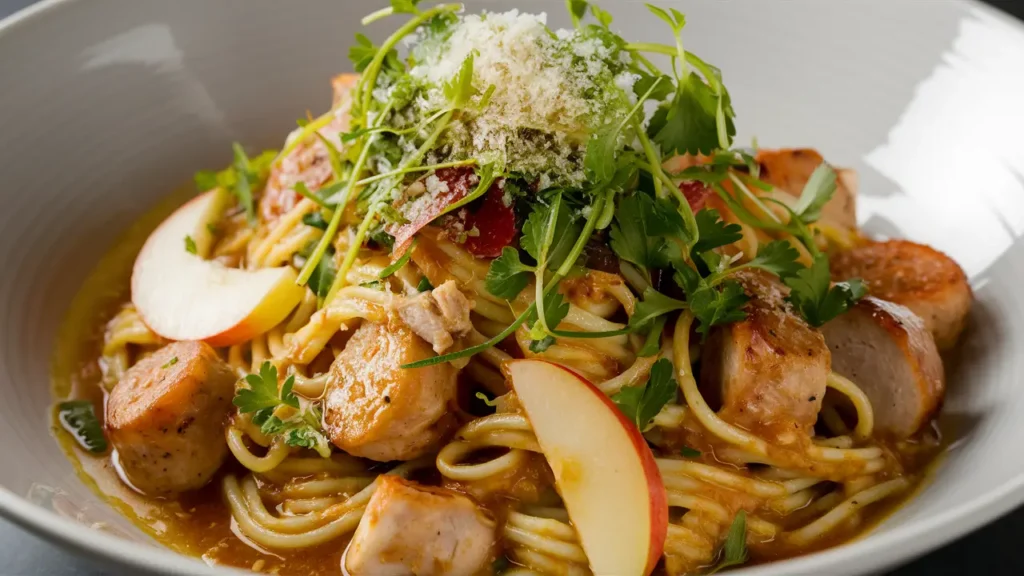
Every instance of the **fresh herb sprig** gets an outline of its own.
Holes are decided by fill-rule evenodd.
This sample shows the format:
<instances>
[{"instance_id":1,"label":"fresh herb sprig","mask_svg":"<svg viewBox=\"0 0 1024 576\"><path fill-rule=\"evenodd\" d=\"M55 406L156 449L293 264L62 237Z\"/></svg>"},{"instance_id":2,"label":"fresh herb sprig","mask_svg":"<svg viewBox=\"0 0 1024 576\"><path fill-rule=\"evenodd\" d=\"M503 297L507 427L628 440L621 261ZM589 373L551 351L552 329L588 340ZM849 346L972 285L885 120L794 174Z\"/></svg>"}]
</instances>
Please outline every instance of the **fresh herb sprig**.
<instances>
[{"instance_id":1,"label":"fresh herb sprig","mask_svg":"<svg viewBox=\"0 0 1024 576\"><path fill-rule=\"evenodd\" d=\"M319 406L314 402L302 400L293 392L294 376L289 375L279 387L277 367L265 360L258 373L245 375L244 381L248 386L237 389L233 402L241 413L252 413L252 422L260 427L261 432L269 436L281 436L286 445L316 450L323 458L329 457L331 452L330 444L321 428L322 415Z\"/></svg>"},{"instance_id":2,"label":"fresh herb sprig","mask_svg":"<svg viewBox=\"0 0 1024 576\"><path fill-rule=\"evenodd\" d=\"M652 366L649 378L643 385L624 387L611 398L621 411L642 431L646 430L657 415L665 405L676 399L678 386L673 376L674 370L670 361L664 358L660 358Z\"/></svg>"},{"instance_id":3,"label":"fresh herb sprig","mask_svg":"<svg viewBox=\"0 0 1024 576\"><path fill-rule=\"evenodd\" d=\"M99 454L107 451L108 443L103 431L103 427L97 416L92 402L85 400L71 400L58 403L56 408L58 421L65 430L73 436L80 446L90 452Z\"/></svg>"}]
</instances>

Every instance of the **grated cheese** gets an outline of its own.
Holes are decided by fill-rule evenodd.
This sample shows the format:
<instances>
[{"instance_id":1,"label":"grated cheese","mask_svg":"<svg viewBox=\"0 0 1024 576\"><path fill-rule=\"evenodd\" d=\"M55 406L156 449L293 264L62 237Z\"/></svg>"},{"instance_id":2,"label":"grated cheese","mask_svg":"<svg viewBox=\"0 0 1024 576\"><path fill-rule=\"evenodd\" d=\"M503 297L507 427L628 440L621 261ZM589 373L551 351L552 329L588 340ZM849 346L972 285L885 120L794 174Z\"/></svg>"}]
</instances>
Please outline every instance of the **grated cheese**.
<instances>
[{"instance_id":1,"label":"grated cheese","mask_svg":"<svg viewBox=\"0 0 1024 576\"><path fill-rule=\"evenodd\" d=\"M440 141L441 157L465 158L498 153L509 171L535 176L546 184L581 183L584 179L582 160L589 134L622 114L631 101L634 76L622 71L620 50L610 48L598 37L575 30L559 30L553 35L548 31L546 14L528 14L515 11L462 16L452 27L448 39L434 43L420 35L414 42L422 42L417 65L409 73L426 88L414 102L420 116L448 106L441 87L455 76L471 52L474 56L473 86L480 94L495 86L487 107L478 113L465 112L458 115Z\"/></svg>"}]
</instances>

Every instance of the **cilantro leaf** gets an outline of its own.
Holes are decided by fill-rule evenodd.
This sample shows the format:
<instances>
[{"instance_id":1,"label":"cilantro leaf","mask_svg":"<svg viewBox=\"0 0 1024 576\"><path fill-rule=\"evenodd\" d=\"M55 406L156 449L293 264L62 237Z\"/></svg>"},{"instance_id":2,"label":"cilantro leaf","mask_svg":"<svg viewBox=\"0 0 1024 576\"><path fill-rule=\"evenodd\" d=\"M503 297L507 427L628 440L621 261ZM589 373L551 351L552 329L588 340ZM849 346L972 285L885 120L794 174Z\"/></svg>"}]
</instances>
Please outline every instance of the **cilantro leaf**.
<instances>
[{"instance_id":1,"label":"cilantro leaf","mask_svg":"<svg viewBox=\"0 0 1024 576\"><path fill-rule=\"evenodd\" d=\"M803 266L798 262L799 252L786 240L777 240L769 243L760 245L756 257L747 263L748 266L765 270L783 278L796 274Z\"/></svg>"},{"instance_id":2,"label":"cilantro leaf","mask_svg":"<svg viewBox=\"0 0 1024 576\"><path fill-rule=\"evenodd\" d=\"M232 144L233 149L234 159L233 167L236 173L236 182L233 191L240 204L244 209L250 222L255 222L256 218L252 187L256 178L252 171L249 159L241 145L236 142Z\"/></svg>"},{"instance_id":3,"label":"cilantro leaf","mask_svg":"<svg viewBox=\"0 0 1024 576\"><path fill-rule=\"evenodd\" d=\"M641 431L645 430L654 418L666 404L676 399L678 386L673 377L673 366L669 360L662 358L653 364L648 382L641 386L626 386L610 398L625 415L636 424Z\"/></svg>"},{"instance_id":4,"label":"cilantro leaf","mask_svg":"<svg viewBox=\"0 0 1024 576\"><path fill-rule=\"evenodd\" d=\"M322 230L326 230L328 226L328 222L324 218L320 211L304 214L302 218L302 223L308 226Z\"/></svg>"},{"instance_id":5,"label":"cilantro leaf","mask_svg":"<svg viewBox=\"0 0 1024 576\"><path fill-rule=\"evenodd\" d=\"M321 457L328 458L331 454L331 450L330 443L322 432L310 425L306 424L293 427L289 429L284 433L285 443L290 446L305 448L315 450Z\"/></svg>"},{"instance_id":6,"label":"cilantro leaf","mask_svg":"<svg viewBox=\"0 0 1024 576\"><path fill-rule=\"evenodd\" d=\"M691 447L687 446L683 446L680 450L680 455L686 458L699 458L702 454L702 452Z\"/></svg>"},{"instance_id":7,"label":"cilantro leaf","mask_svg":"<svg viewBox=\"0 0 1024 576\"><path fill-rule=\"evenodd\" d=\"M814 260L811 266L800 270L791 276L783 278L783 282L792 290L786 300L792 303L811 326L819 327L846 311L866 294L866 289L861 279L853 279L832 285L827 255L819 254Z\"/></svg>"},{"instance_id":8,"label":"cilantro leaf","mask_svg":"<svg viewBox=\"0 0 1024 576\"><path fill-rule=\"evenodd\" d=\"M668 318L665 314L656 317L652 323L649 331L642 347L636 354L640 357L648 357L657 354L661 348L661 339L664 328Z\"/></svg>"},{"instance_id":9,"label":"cilantro leaf","mask_svg":"<svg viewBox=\"0 0 1024 576\"><path fill-rule=\"evenodd\" d=\"M835 193L837 186L837 176L835 172L828 164L823 162L814 170L806 183L793 211L801 221L808 225L820 219L822 209Z\"/></svg>"},{"instance_id":10,"label":"cilantro leaf","mask_svg":"<svg viewBox=\"0 0 1024 576\"><path fill-rule=\"evenodd\" d=\"M434 286L431 283L428 278L424 276L420 280L416 288L418 292L424 292L428 291L433 290Z\"/></svg>"},{"instance_id":11,"label":"cilantro leaf","mask_svg":"<svg viewBox=\"0 0 1024 576\"><path fill-rule=\"evenodd\" d=\"M282 403L277 379L278 375L276 367L267 360L261 366L258 374L248 374L243 378L248 385L248 388L239 388L233 400L233 404L243 413L255 412L266 409L272 409Z\"/></svg>"},{"instance_id":12,"label":"cilantro leaf","mask_svg":"<svg viewBox=\"0 0 1024 576\"><path fill-rule=\"evenodd\" d=\"M621 200L616 211L615 221L612 226L610 246L619 257L645 269L665 267L669 262L668 252L672 247L666 242L665 237L687 238L683 221L679 213L661 200L657 200L644 193L636 193Z\"/></svg>"},{"instance_id":13,"label":"cilantro leaf","mask_svg":"<svg viewBox=\"0 0 1024 576\"><path fill-rule=\"evenodd\" d=\"M714 574L726 568L742 564L746 562L748 558L746 546L746 512L741 509L736 514L731 525L722 548L721 561L707 574Z\"/></svg>"},{"instance_id":14,"label":"cilantro leaf","mask_svg":"<svg viewBox=\"0 0 1024 576\"><path fill-rule=\"evenodd\" d=\"M558 212L555 224L553 240L547 254L548 269L555 269L565 260L582 231L583 225L575 216L571 214L566 202L559 202ZM522 232L521 244L528 254L536 260L540 261L540 256L549 225L552 207L548 205L538 204L531 213L523 227Z\"/></svg>"},{"instance_id":15,"label":"cilantro leaf","mask_svg":"<svg viewBox=\"0 0 1024 576\"><path fill-rule=\"evenodd\" d=\"M334 257L335 250L332 246L328 246L327 250L316 266L308 279L307 284L321 302L325 299L333 284L337 274L337 268Z\"/></svg>"},{"instance_id":16,"label":"cilantro leaf","mask_svg":"<svg viewBox=\"0 0 1024 576\"><path fill-rule=\"evenodd\" d=\"M57 412L58 420L64 429L73 436L80 446L93 453L102 453L106 451L108 444L103 432L103 428L96 415L94 406L91 401L82 400L63 401L57 405Z\"/></svg>"},{"instance_id":17,"label":"cilantro leaf","mask_svg":"<svg viewBox=\"0 0 1024 576\"><path fill-rule=\"evenodd\" d=\"M733 114L727 91L722 87L721 97L696 74L690 73L680 79L674 98L660 106L652 117L648 125L648 135L661 146L662 153L666 155L674 153L711 154L722 145L719 133L718 118L719 102L720 98L727 139L731 139L735 134L735 126L732 119Z\"/></svg>"},{"instance_id":18,"label":"cilantro leaf","mask_svg":"<svg viewBox=\"0 0 1024 576\"><path fill-rule=\"evenodd\" d=\"M506 246L502 250L501 255L492 261L485 280L485 285L488 291L496 296L510 300L516 297L529 283L531 275L536 268L522 263L518 251L511 247Z\"/></svg>"},{"instance_id":19,"label":"cilantro leaf","mask_svg":"<svg viewBox=\"0 0 1024 576\"><path fill-rule=\"evenodd\" d=\"M717 287L702 285L691 294L688 299L691 311L699 321L697 332L706 337L711 327L743 320L746 316L743 307L749 299L740 284L733 280L727 280Z\"/></svg>"},{"instance_id":20,"label":"cilantro leaf","mask_svg":"<svg viewBox=\"0 0 1024 576\"><path fill-rule=\"evenodd\" d=\"M692 254L697 254L736 242L742 238L742 228L737 224L726 224L721 218L717 210L713 209L702 209L695 215L698 231L699 239L695 244L692 250Z\"/></svg>"},{"instance_id":21,"label":"cilantro leaf","mask_svg":"<svg viewBox=\"0 0 1024 576\"><path fill-rule=\"evenodd\" d=\"M354 66L355 72L362 73L367 68L375 56L378 50L367 36L361 33L356 33L356 42L350 46L348 55Z\"/></svg>"},{"instance_id":22,"label":"cilantro leaf","mask_svg":"<svg viewBox=\"0 0 1024 576\"><path fill-rule=\"evenodd\" d=\"M633 86L633 90L636 96L640 98L647 94L647 99L658 101L662 101L674 91L674 82L669 76L665 75L657 76L640 71L639 76Z\"/></svg>"},{"instance_id":23,"label":"cilantro leaf","mask_svg":"<svg viewBox=\"0 0 1024 576\"><path fill-rule=\"evenodd\" d=\"M197 247L195 242L191 235L186 235L184 239L185 251L191 254L197 255Z\"/></svg>"},{"instance_id":24,"label":"cilantro leaf","mask_svg":"<svg viewBox=\"0 0 1024 576\"><path fill-rule=\"evenodd\" d=\"M634 312L629 321L629 326L634 327L641 327L658 317L673 311L684 309L688 307L687 303L664 295L651 287L647 287L644 292L642 300L637 303Z\"/></svg>"},{"instance_id":25,"label":"cilantro leaf","mask_svg":"<svg viewBox=\"0 0 1024 576\"><path fill-rule=\"evenodd\" d=\"M584 166L589 181L593 183L603 183L611 180L614 176L616 169L615 153L619 147L619 136L621 131L610 126L597 132L587 143L584 161Z\"/></svg>"}]
</instances>

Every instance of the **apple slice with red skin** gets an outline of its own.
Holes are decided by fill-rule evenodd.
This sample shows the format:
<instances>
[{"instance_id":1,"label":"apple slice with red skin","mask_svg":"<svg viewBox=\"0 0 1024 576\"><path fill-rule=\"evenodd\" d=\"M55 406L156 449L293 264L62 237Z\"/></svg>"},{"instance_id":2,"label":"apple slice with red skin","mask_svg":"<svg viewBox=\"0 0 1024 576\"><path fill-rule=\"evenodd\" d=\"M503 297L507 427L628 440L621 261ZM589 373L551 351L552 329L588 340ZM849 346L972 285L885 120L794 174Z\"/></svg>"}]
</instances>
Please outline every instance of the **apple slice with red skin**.
<instances>
[{"instance_id":1,"label":"apple slice with red skin","mask_svg":"<svg viewBox=\"0 0 1024 576\"><path fill-rule=\"evenodd\" d=\"M207 251L209 240L203 237L206 226L220 211L223 195L216 189L198 196L175 211L150 235L135 261L131 283L132 301L147 326L159 336L172 340L202 340L214 346L227 346L243 342L267 331L282 321L302 299L305 288L296 284L296 272L289 267L248 270L227 268L218 262L204 259L186 250L186 235L198 240L200 250Z\"/></svg>"},{"instance_id":2,"label":"apple slice with red skin","mask_svg":"<svg viewBox=\"0 0 1024 576\"><path fill-rule=\"evenodd\" d=\"M668 511L666 491L653 455L639 429L594 385L568 368L545 361L529 359L511 361L506 366L514 390L530 422L545 457L554 474L556 484L595 575L642 576L651 574L661 557L667 533Z\"/></svg>"}]
</instances>

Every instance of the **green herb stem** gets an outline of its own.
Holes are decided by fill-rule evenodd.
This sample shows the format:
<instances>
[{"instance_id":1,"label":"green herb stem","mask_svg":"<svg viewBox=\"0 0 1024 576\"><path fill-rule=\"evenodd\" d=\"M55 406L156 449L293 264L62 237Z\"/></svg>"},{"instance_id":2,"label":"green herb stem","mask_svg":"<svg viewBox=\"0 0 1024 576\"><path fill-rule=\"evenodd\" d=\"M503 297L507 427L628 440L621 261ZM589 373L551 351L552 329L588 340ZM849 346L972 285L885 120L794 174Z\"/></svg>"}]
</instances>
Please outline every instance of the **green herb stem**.
<instances>
[{"instance_id":1,"label":"green herb stem","mask_svg":"<svg viewBox=\"0 0 1024 576\"><path fill-rule=\"evenodd\" d=\"M547 256L554 239L554 235L562 200L562 194L558 192L551 207L548 221L535 272L537 279L535 283L536 289L535 303L538 314L538 321L545 333L551 333L550 328L547 323L544 311L544 277L547 267ZM588 221L595 219L593 213Z\"/></svg>"},{"instance_id":2,"label":"green herb stem","mask_svg":"<svg viewBox=\"0 0 1024 576\"><path fill-rule=\"evenodd\" d=\"M652 169L657 166L660 172L665 172L660 168L661 161L649 138L641 125L639 118L634 118L634 128L645 155ZM655 194L659 198L664 198L663 181L661 177L655 176L654 181Z\"/></svg>"},{"instance_id":3,"label":"green herb stem","mask_svg":"<svg viewBox=\"0 0 1024 576\"><path fill-rule=\"evenodd\" d=\"M335 209L324 200L309 190L302 181L298 181L293 188L296 193L305 198L308 199L321 207L328 210L332 210Z\"/></svg>"},{"instance_id":4,"label":"green herb stem","mask_svg":"<svg viewBox=\"0 0 1024 576\"><path fill-rule=\"evenodd\" d=\"M271 165L276 165L293 151L304 141L310 136L328 125L334 118L335 110L332 109L305 125L296 137L291 140L281 151L273 161Z\"/></svg>"},{"instance_id":5,"label":"green herb stem","mask_svg":"<svg viewBox=\"0 0 1024 576\"><path fill-rule=\"evenodd\" d=\"M371 183L393 177L415 172L435 170L454 167L468 166L477 164L477 159L469 159L467 160L455 161L430 165L423 165L397 169L362 179L356 182L356 186L364 186Z\"/></svg>"},{"instance_id":6,"label":"green herb stem","mask_svg":"<svg viewBox=\"0 0 1024 576\"><path fill-rule=\"evenodd\" d=\"M394 9L390 6L374 11L361 19L361 25L366 26L394 14Z\"/></svg>"},{"instance_id":7,"label":"green herb stem","mask_svg":"<svg viewBox=\"0 0 1024 576\"><path fill-rule=\"evenodd\" d=\"M387 55L398 43L401 39L413 32L423 23L437 15L446 12L452 12L462 9L462 4L442 4L434 7L412 18L397 30L385 41L363 73L360 83L359 92L361 96L361 126L368 126L368 116L374 88L383 63Z\"/></svg>"}]
</instances>

